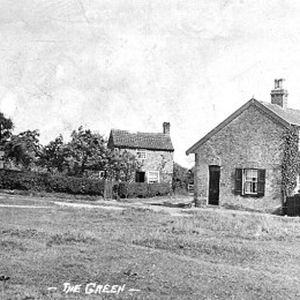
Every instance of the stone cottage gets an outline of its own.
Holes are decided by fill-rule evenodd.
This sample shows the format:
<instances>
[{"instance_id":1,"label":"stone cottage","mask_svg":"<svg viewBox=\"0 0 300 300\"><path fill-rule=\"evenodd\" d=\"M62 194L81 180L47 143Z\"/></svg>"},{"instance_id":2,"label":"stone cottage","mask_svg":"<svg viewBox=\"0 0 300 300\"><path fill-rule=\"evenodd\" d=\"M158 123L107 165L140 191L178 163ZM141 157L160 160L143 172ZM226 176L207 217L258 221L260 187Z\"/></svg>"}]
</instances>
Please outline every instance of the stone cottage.
<instances>
[{"instance_id":1,"label":"stone cottage","mask_svg":"<svg viewBox=\"0 0 300 300\"><path fill-rule=\"evenodd\" d=\"M163 133L135 132L131 132L124 130L112 129L109 136L108 145L109 149L116 149L119 151L127 151L135 155L141 167L136 171L135 178L135 182L160 183L171 183L173 174L173 156L174 150L170 135L170 122L163 122Z\"/></svg>"},{"instance_id":2,"label":"stone cottage","mask_svg":"<svg viewBox=\"0 0 300 300\"><path fill-rule=\"evenodd\" d=\"M282 185L283 179L282 167L284 157L285 133L292 128L299 135L300 121L300 110L291 109L287 107L288 93L282 86L283 79L275 80L275 87L271 92L271 103L251 99L201 139L186 151L186 155L195 153L195 170L194 191L195 203L199 205L218 205L222 206L231 205L265 211L273 211L280 210L284 201ZM299 137L297 137L297 143L299 143Z\"/></svg>"}]
</instances>

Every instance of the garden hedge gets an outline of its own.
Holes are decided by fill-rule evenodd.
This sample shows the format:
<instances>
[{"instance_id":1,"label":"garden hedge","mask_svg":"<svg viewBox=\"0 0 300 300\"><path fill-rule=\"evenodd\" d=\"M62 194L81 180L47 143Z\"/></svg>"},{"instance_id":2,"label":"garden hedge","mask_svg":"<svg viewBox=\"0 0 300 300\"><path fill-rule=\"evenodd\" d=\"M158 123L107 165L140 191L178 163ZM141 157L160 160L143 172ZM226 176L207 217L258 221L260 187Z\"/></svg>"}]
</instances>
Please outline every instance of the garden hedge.
<instances>
[{"instance_id":1,"label":"garden hedge","mask_svg":"<svg viewBox=\"0 0 300 300\"><path fill-rule=\"evenodd\" d=\"M56 192L60 193L64 193L88 195L104 195L104 181L100 180L85 178L81 178L59 175L53 175L46 173L25 172L21 171L9 170L0 170L0 188L14 190L12 189L35 191Z\"/></svg>"},{"instance_id":2,"label":"garden hedge","mask_svg":"<svg viewBox=\"0 0 300 300\"><path fill-rule=\"evenodd\" d=\"M121 182L123 183L119 183L118 192L120 197L123 198L130 198L143 197L141 198L160 196L169 194L171 191L171 186L167 183L156 183L152 184L142 183L134 183L136 182L131 183Z\"/></svg>"}]
</instances>

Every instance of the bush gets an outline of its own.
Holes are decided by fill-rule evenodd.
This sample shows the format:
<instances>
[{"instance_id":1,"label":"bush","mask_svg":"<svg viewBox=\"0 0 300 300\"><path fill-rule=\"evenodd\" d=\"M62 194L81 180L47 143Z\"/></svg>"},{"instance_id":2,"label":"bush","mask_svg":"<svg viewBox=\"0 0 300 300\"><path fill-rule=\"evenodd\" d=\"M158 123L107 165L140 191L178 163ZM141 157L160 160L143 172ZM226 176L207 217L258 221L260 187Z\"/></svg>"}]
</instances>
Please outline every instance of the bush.
<instances>
[{"instance_id":1,"label":"bush","mask_svg":"<svg viewBox=\"0 0 300 300\"><path fill-rule=\"evenodd\" d=\"M36 173L30 172L24 172L12 170L0 170L0 188L5 189L15 189L33 191L38 191L53 192L66 193L88 195L99 195L103 196L104 192L104 181L93 179L72 177L68 176L45 174Z\"/></svg>"},{"instance_id":2,"label":"bush","mask_svg":"<svg viewBox=\"0 0 300 300\"><path fill-rule=\"evenodd\" d=\"M149 184L148 187L148 195L149 197L160 196L166 195L170 193L170 185L167 183L155 183L153 184Z\"/></svg>"},{"instance_id":3,"label":"bush","mask_svg":"<svg viewBox=\"0 0 300 300\"><path fill-rule=\"evenodd\" d=\"M152 184L142 183L127 183L123 182L119 184L119 196L122 198L129 198L142 197L142 198L159 196L166 195L170 193L170 185L167 183L156 183Z\"/></svg>"}]
</instances>

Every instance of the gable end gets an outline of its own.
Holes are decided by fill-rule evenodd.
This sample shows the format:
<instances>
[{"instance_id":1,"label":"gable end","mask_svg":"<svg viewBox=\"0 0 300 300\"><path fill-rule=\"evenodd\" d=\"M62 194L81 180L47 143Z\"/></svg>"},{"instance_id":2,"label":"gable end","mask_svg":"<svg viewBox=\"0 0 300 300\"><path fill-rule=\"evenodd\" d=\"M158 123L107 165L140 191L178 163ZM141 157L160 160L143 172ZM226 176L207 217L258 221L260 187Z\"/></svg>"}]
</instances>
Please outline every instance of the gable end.
<instances>
[{"instance_id":1,"label":"gable end","mask_svg":"<svg viewBox=\"0 0 300 300\"><path fill-rule=\"evenodd\" d=\"M267 108L263 104L256 100L257 99L252 98L241 107L232 114L217 126L191 147L186 151L186 155L189 155L191 153L195 153L196 149L207 141L214 135L230 123L240 115L252 105L253 105L263 112L271 119L275 122L287 128L290 124L275 113Z\"/></svg>"}]
</instances>

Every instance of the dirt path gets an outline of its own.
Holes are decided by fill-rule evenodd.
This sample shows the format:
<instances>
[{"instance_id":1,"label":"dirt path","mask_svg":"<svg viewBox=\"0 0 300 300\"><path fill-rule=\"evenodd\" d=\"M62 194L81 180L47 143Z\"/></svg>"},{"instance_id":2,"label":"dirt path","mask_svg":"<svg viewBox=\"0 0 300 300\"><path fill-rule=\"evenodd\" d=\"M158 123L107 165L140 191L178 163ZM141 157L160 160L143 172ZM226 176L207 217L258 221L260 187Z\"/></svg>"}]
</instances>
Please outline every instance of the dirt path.
<instances>
[{"instance_id":1,"label":"dirt path","mask_svg":"<svg viewBox=\"0 0 300 300\"><path fill-rule=\"evenodd\" d=\"M44 206L28 205L19 205L11 204L13 205L7 204L0 204L0 209L1 207L4 208L23 208L38 209L42 209L55 208L52 206Z\"/></svg>"},{"instance_id":2,"label":"dirt path","mask_svg":"<svg viewBox=\"0 0 300 300\"><path fill-rule=\"evenodd\" d=\"M125 208L117 206L107 206L95 205L83 203L79 203L61 202L54 202L56 201L52 202L56 205L66 207L80 208L95 209L99 209L116 210L124 210Z\"/></svg>"}]
</instances>

